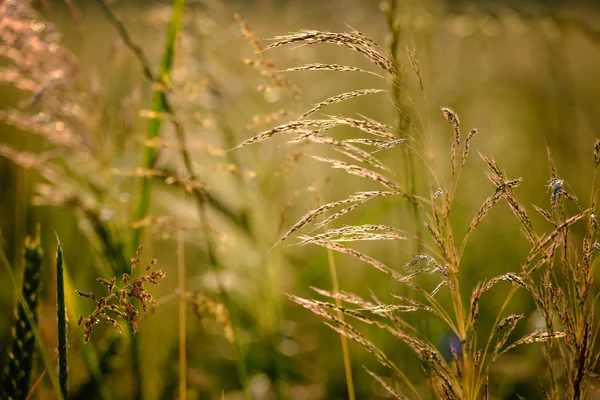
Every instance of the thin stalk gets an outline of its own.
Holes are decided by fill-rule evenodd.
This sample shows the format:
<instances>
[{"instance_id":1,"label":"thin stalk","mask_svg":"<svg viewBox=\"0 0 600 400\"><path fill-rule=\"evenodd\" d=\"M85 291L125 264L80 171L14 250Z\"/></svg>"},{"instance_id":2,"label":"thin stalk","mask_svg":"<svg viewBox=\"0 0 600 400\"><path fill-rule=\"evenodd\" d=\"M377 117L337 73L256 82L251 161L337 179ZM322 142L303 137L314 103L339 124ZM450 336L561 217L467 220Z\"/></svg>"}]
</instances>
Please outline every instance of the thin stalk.
<instances>
[{"instance_id":1,"label":"thin stalk","mask_svg":"<svg viewBox=\"0 0 600 400\"><path fill-rule=\"evenodd\" d=\"M228 294L223 287L218 277L221 269L218 263L209 235L208 222L204 202L199 202L199 209L201 222L204 233L209 261L209 263L213 272L217 278L216 282L220 300L228 313L232 327L234 344L237 356L237 366L239 378L243 388L244 396L245 400L250 400L250 395L247 389L248 378L247 377L247 370L244 352L239 339L234 318L232 311L231 302Z\"/></svg>"},{"instance_id":2,"label":"thin stalk","mask_svg":"<svg viewBox=\"0 0 600 400\"><path fill-rule=\"evenodd\" d=\"M353 381L348 344L346 336L340 335L344 365L345 374L349 400L355 400L355 391ZM339 293L340 290L336 267L335 258L332 250L327 248L328 261L333 288L335 293ZM337 318L344 321L344 314L338 309L342 307L340 298L336 298L335 303L338 308L337 313Z\"/></svg>"},{"instance_id":3,"label":"thin stalk","mask_svg":"<svg viewBox=\"0 0 600 400\"><path fill-rule=\"evenodd\" d=\"M168 88L171 78L171 74L173 66L176 41L182 26L185 4L185 0L174 0L173 3L171 19L168 26L166 40L159 71L157 79L154 83L151 105L152 116L148 119L146 130L146 138L149 142L145 145L141 167L147 169L151 169L154 165L158 151L152 144L152 140L160 136L160 131L162 124L162 120L159 116L167 111L165 92ZM134 221L138 221L146 216L150 201L151 178L143 177L139 192L138 201L134 213ZM139 246L142 227L134 229L132 244L134 249Z\"/></svg>"},{"instance_id":4,"label":"thin stalk","mask_svg":"<svg viewBox=\"0 0 600 400\"><path fill-rule=\"evenodd\" d=\"M60 389L63 398L68 399L68 369L67 346L67 324L64 283L64 273L63 252L61 243L57 234L56 235L57 242L56 267L56 290L58 335L58 345L57 349L59 356L59 362L58 369Z\"/></svg>"},{"instance_id":5,"label":"thin stalk","mask_svg":"<svg viewBox=\"0 0 600 400\"><path fill-rule=\"evenodd\" d=\"M185 278L185 258L182 229L179 226L177 233L177 254L178 274L179 298L178 304L179 318L179 400L185 400L187 391L186 380L187 363L186 354L186 315Z\"/></svg>"},{"instance_id":6,"label":"thin stalk","mask_svg":"<svg viewBox=\"0 0 600 400\"><path fill-rule=\"evenodd\" d=\"M185 252L183 233L183 228L179 222L177 225L177 256L178 286L179 293L178 302L178 311L179 317L178 321L179 337L179 374L178 378L179 394L179 400L185 400L187 397L187 383L186 379L187 373L186 334L186 281ZM178 164L179 174L183 177L183 168L181 161ZM182 200L185 200L185 191L183 186L180 191Z\"/></svg>"},{"instance_id":7,"label":"thin stalk","mask_svg":"<svg viewBox=\"0 0 600 400\"><path fill-rule=\"evenodd\" d=\"M397 110L396 121L396 127L398 132L403 132L409 120L402 108L401 76L400 63L398 54L398 50L401 34L401 30L397 20L398 0L388 0L384 11L389 35L388 46L389 55L395 67L396 74L391 77L391 86L394 105ZM407 147L403 147L404 174L408 187L409 193L416 194L416 181L413 154ZM409 204L408 206L411 210L417 238L421 238L423 229L421 222L419 207L415 204ZM414 243L414 251L416 255L421 252L421 241L417 239Z\"/></svg>"}]
</instances>

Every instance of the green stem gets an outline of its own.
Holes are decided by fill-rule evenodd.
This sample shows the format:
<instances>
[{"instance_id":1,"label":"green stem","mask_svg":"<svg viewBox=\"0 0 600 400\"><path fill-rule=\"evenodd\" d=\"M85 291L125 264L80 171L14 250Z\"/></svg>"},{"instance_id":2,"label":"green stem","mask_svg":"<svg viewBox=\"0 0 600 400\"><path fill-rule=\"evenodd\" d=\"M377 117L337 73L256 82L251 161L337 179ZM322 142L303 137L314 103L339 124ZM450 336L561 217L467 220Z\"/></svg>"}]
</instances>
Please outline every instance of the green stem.
<instances>
[{"instance_id":1,"label":"green stem","mask_svg":"<svg viewBox=\"0 0 600 400\"><path fill-rule=\"evenodd\" d=\"M144 148L142 163L141 167L145 169L150 169L154 166L157 154L157 150L152 141L160 136L160 131L162 124L162 114L170 111L165 94L171 80L171 74L173 66L176 41L182 26L185 4L185 0L174 0L173 5L171 19L168 26L166 40L158 75L154 82L151 105L152 114L148 120L146 128L146 136L147 142ZM145 217L149 206L150 200L151 178L144 177L142 181L139 192L138 199L134 213L134 221L137 221ZM134 228L132 243L134 250L139 246L142 227Z\"/></svg>"}]
</instances>

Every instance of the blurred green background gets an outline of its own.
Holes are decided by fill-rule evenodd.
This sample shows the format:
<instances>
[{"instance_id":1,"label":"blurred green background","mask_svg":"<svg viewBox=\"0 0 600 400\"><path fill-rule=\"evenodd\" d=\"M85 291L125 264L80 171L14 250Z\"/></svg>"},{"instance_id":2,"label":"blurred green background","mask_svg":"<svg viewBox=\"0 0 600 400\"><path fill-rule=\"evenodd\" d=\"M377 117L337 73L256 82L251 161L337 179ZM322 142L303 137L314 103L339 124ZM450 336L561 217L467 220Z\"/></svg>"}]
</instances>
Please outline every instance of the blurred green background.
<instances>
[{"instance_id":1,"label":"blurred green background","mask_svg":"<svg viewBox=\"0 0 600 400\"><path fill-rule=\"evenodd\" d=\"M317 1L189 1L177 46L170 98L185 126L194 166L209 192L237 216L238 223L209 207L209 230L203 229L193 198L159 177L153 183L149 215L156 217L143 232L144 261L156 257L167 278L151 290L161 305L141 321L139 337L145 399L176 398L178 367L177 264L178 228L185 248L186 287L219 302L216 282L220 281L232 300L232 317L244 351L252 399L347 399L340 339L319 318L285 298L285 292L315 298L309 287L332 288L326 251L315 246L292 247L293 239L269 250L280 235L311 208L373 186L306 157L319 149L286 145L282 137L235 151L225 151L260 131L288 120L329 96L360 88L387 88L388 83L368 75L328 72L291 72L286 75L302 92L297 101L283 89L256 90L270 82L243 61L256 56L232 15L240 13L260 39L305 29L337 31L357 30L386 47L386 24L378 1L339 0ZM584 204L588 200L593 171L592 147L600 124L600 10L595 2L401 1L399 19L402 29L400 52L414 105L412 115L421 129L432 131L435 153L448 154L452 132L439 109L448 105L459 114L464 131L475 125L479 130L457 197L452 219L457 232L464 232L476 210L493 189L477 152L496 159L509 178L524 177L516 194L531 213L539 230L549 229L530 204L549 208L547 145L552 151L560 176ZM0 142L19 150L33 152L74 171L103 189L89 200L104 222L126 239L132 235L131 215L141 178L134 176L141 159L152 87L144 77L141 68L94 1L77 2L79 14L62 1L36 2L41 17L62 33L62 44L75 56L77 68L62 92L71 107L78 107L80 125L72 127L73 135L81 135L89 154L50 146L44 138L2 123ZM72 208L31 205L45 198L37 186L44 181L36 171L27 170L0 156L0 222L2 246L10 262L20 271L22 241L40 226L46 261L40 316L41 333L52 357L56 341L53 275L54 231L60 236L74 289L101 292L98 263L106 265L85 233L89 228ZM234 348L213 316L197 317L191 304L187 308L187 365L188 399L242 398ZM504 204L493 209L476 232L461 263L466 300L477 281L519 269L530 247L510 211ZM102 384L104 398L132 398L133 388L127 337L121 338L111 327L97 326L89 344L83 345L80 333L70 341L70 376L73 396L88 398L89 370L82 352L86 345L102 355L111 347ZM171 8L168 2L112 1L111 6L157 70ZM492 393L497 398L540 398L539 375L545 364L539 345L516 350L503 357L494 371ZM371 268L345 255L335 255L341 288L369 298L371 291L384 301L406 290ZM265 53L277 70L315 62L372 67L357 54L331 45L290 46ZM405 205L397 200L376 200L343 218L338 224L386 223L411 233L415 226ZM393 126L395 111L386 94L352 100L323 110L323 114L364 115ZM364 326L361 330L384 349L418 385L427 385L418 361L406 346L377 330ZM385 398L386 394L360 365L379 370L373 357L351 342L349 346L358 398ZM413 242L361 244L358 248L394 268L401 268L414 254ZM0 279L0 350L9 345L15 294L9 279ZM481 304L479 327L486 336L508 291L500 286L487 293ZM442 348L447 345L448 333L439 322L422 315L408 315L406 319ZM531 298L520 292L506 311L524 313L527 320L516 329L522 335L540 323ZM22 109L30 95L15 88L1 73L0 109ZM437 189L426 168L417 168L417 195L428 196ZM157 165L177 172L180 167L175 150L162 148ZM421 95L405 49L417 49L425 96ZM401 150L380 153L402 182ZM211 238L220 267L216 273L208 263L205 233ZM161 133L167 145L176 141L171 123L165 122ZM46 381L35 393L39 399L56 396ZM265 116L283 109L288 114L272 122ZM82 314L91 313L92 305L78 299ZM34 118L45 111L34 107L22 111ZM426 276L420 283L433 289L438 281ZM135 250L126 242L126 257ZM340 138L353 134L339 129Z\"/></svg>"}]
</instances>

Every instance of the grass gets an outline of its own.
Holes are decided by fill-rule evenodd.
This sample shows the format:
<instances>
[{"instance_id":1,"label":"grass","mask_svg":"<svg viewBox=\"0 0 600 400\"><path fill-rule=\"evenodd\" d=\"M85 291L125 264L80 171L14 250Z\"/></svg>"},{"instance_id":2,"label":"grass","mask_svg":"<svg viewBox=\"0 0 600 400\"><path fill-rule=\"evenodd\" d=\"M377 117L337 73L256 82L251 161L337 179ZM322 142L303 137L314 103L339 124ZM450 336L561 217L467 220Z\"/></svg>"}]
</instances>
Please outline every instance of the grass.
<instances>
[{"instance_id":1,"label":"grass","mask_svg":"<svg viewBox=\"0 0 600 400\"><path fill-rule=\"evenodd\" d=\"M79 10L70 3L68 19L25 2L0 4L3 21L0 78L10 96L19 95L0 111L0 121L31 137L26 142L9 129L0 138L0 173L10 194L12 169L25 170L19 191L0 212L29 224L8 230L1 247L13 250L31 222L40 222L45 244L55 228L66 247L58 246L56 280L41 271L41 245L35 244L39 266L26 262L22 287L15 281L0 301L17 305L14 339L0 329L0 341L9 355L2 387L12 398L416 398L593 398L598 379L597 303L597 173L600 149L592 128L597 85L585 70L595 59L597 34L592 24L560 12L560 4L536 9L439 10L426 4L418 8L391 0L377 7L357 4L358 15L337 3L306 6L264 4L261 12L236 10L226 2L185 3L177 0L167 8L134 9L100 0ZM71 24L81 31L98 29L115 40L109 51L98 45L93 57L110 52L109 63L90 62L85 53L95 45L85 35L78 47L60 36ZM564 83L557 93L571 93L572 105L548 95L553 89L540 48L565 57L550 62L550 74ZM17 276L16 254L4 256L5 270ZM559 136L566 123L575 136L568 147ZM67 315L80 321L68 337ZM151 261L141 269L141 243ZM94 65L103 67L97 77L90 73ZM504 59L508 45L514 58ZM6 214L15 208L27 215Z\"/></svg>"}]
</instances>

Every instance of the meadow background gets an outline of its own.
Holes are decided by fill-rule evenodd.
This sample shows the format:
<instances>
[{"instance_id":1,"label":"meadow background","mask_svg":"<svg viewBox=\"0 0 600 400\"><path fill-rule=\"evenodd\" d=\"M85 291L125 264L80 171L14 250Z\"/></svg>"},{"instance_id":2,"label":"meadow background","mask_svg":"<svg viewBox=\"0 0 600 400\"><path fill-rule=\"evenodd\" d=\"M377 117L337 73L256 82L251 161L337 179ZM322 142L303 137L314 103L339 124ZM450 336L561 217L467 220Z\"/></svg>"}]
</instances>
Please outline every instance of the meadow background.
<instances>
[{"instance_id":1,"label":"meadow background","mask_svg":"<svg viewBox=\"0 0 600 400\"><path fill-rule=\"evenodd\" d=\"M102 293L97 277L112 278L104 228L126 260L135 253L132 235L139 228L143 264L155 257L167 276L150 290L159 306L141 316L136 337L139 366L133 367L131 356L132 339L105 324L95 327L90 342L84 345L82 329L75 333L78 316L93 312L93 302L67 294L70 316L69 377L71 398L134 398L140 389L144 399L175 399L183 372L188 399L242 399L244 386L252 399L348 399L339 335L324 325L322 319L289 300L284 293L315 298L311 287L332 288L328 253L317 246L294 247L291 240L271 248L283 233L310 209L372 186L306 157L310 145L289 146L281 138L230 151L239 143L261 131L292 119L315 103L336 94L362 88L389 88L389 82L367 74L310 71L280 73L290 80L280 87L245 60L258 59L234 15L241 15L260 40L308 28L338 32L355 29L387 48L388 30L380 2L351 0L305 1L187 1L174 54L168 97L186 133L188 154L198 178L191 182L163 176L152 177L147 214L138 219L133 212L147 171L140 169L145 144L159 149L156 167L180 177L186 174L177 150L177 135L167 115L150 112L153 87L131 51L95 1L68 2L44 0L31 4L39 12L22 17L33 32L59 32L60 53L31 51L39 59L26 70L37 80L61 70L57 83L31 93L23 89L6 49L6 31L2 31L0 143L0 244L17 277L21 272L23 242L39 230L44 254L38 325L49 357L56 355L55 273L56 231L62 243L71 289ZM493 191L477 152L496 159L508 176L524 178L515 192L528 210L535 204L549 210L547 146L570 193L587 200L593 176L593 146L600 123L600 10L594 2L552 1L401 1L397 16L401 31L398 53L405 66L412 115L421 127L432 132L434 151L449 149L453 134L439 107L452 107L466 130L475 125L479 131L456 194L452 223L464 232L477 209ZM474 235L461 262L461 278L468 289L481 280L518 269L530 248L508 206L493 208ZM172 6L171 2L113 1L108 4L140 46L153 70L158 72ZM545 361L539 344L518 348L502 357L492 370L492 398L540 398ZM359 54L328 44L303 46L293 44L264 53L276 71L309 63L333 63L373 69ZM354 258L335 255L340 288L368 298L372 292L384 300L407 290ZM398 200L381 199L358 208L339 223L384 223L408 231L416 229L408 207ZM352 116L363 115L394 126L397 113L385 93L337 103L319 113ZM379 330L366 326L363 331L400 365L417 387L428 385L419 362L409 348ZM380 369L374 357L352 342L348 344L357 398L385 398L389 396L361 366ZM399 271L417 252L414 240L362 243L360 249ZM4 271L0 280L0 350L10 347L16 290ZM525 314L514 335L523 335L539 326L541 317L529 295L518 292L505 311ZM407 319L449 356L450 332L433 319L408 314ZM508 289L492 288L480 305L479 328L490 330ZM438 189L425 168L415 168L416 192L427 197ZM379 157L403 181L403 151L392 149ZM407 49L416 49L425 97L410 66ZM57 394L45 376L32 398L56 398ZM148 121L162 121L159 139L147 142ZM43 178L44 164L61 166L55 182ZM39 154L40 165L30 161L6 149ZM212 198L198 208L195 183ZM185 341L186 371L179 371L181 340ZM90 357L100 363L101 374L91 377ZM431 289L437 283L425 275L419 283ZM543 227L544 219L532 211L533 223ZM141 388L136 389L136 367L141 373ZM33 380L45 369L38 361ZM441 290L438 301L447 301L449 294ZM340 129L339 135L350 138L352 131Z\"/></svg>"}]
</instances>

